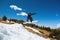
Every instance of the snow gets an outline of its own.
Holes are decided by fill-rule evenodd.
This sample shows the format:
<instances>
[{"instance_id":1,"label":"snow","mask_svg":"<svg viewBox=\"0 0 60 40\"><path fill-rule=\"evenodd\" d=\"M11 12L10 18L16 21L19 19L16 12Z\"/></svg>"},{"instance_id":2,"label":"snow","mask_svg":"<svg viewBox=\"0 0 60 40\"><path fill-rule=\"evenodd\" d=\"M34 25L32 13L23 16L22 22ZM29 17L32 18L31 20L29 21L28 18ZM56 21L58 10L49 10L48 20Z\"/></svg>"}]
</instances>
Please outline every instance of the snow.
<instances>
[{"instance_id":1,"label":"snow","mask_svg":"<svg viewBox=\"0 0 60 40\"><path fill-rule=\"evenodd\" d=\"M22 24L14 23L16 24L8 24L0 23L0 40L48 40L50 39L46 39L35 34L29 32L24 28Z\"/></svg>"},{"instance_id":2,"label":"snow","mask_svg":"<svg viewBox=\"0 0 60 40\"><path fill-rule=\"evenodd\" d=\"M31 27L27 27L26 25L26 28L32 29L34 31L41 34L38 30Z\"/></svg>"}]
</instances>

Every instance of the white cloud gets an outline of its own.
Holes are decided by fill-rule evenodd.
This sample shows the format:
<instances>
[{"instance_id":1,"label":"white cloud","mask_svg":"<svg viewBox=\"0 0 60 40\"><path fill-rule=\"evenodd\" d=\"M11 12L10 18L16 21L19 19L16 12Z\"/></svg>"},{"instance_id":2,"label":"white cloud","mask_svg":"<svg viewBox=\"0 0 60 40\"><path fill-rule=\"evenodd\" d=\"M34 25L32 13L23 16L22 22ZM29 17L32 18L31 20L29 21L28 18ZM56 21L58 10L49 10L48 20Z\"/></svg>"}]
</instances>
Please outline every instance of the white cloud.
<instances>
[{"instance_id":1,"label":"white cloud","mask_svg":"<svg viewBox=\"0 0 60 40\"><path fill-rule=\"evenodd\" d=\"M58 22L57 27L60 27L60 23L59 24Z\"/></svg>"},{"instance_id":2,"label":"white cloud","mask_svg":"<svg viewBox=\"0 0 60 40\"><path fill-rule=\"evenodd\" d=\"M15 5L10 5L10 9L11 8L15 10L20 10L21 12L22 8L20 8Z\"/></svg>"},{"instance_id":3,"label":"white cloud","mask_svg":"<svg viewBox=\"0 0 60 40\"><path fill-rule=\"evenodd\" d=\"M20 12L22 13L17 13L17 15L26 16L27 16L27 13L25 12Z\"/></svg>"}]
</instances>

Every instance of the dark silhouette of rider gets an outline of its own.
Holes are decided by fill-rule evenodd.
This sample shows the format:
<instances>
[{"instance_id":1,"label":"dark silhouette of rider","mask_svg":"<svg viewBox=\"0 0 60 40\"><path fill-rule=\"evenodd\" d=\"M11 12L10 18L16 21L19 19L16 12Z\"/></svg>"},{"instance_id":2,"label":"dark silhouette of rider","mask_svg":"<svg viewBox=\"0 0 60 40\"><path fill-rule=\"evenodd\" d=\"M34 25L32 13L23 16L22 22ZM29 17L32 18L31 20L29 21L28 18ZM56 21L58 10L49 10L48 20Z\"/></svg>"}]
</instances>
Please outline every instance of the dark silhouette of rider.
<instances>
[{"instance_id":1,"label":"dark silhouette of rider","mask_svg":"<svg viewBox=\"0 0 60 40\"><path fill-rule=\"evenodd\" d=\"M28 13L27 20L28 22L30 20L31 23L33 20L32 15L35 15L31 13Z\"/></svg>"}]
</instances>

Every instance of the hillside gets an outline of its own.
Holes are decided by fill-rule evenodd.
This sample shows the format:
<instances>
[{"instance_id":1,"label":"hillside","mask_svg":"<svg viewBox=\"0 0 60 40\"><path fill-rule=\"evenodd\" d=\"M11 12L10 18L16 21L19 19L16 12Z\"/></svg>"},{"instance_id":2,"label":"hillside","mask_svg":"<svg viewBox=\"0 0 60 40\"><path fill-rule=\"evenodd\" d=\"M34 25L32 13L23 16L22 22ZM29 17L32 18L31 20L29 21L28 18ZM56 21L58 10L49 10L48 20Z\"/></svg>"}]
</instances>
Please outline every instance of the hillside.
<instances>
[{"instance_id":1,"label":"hillside","mask_svg":"<svg viewBox=\"0 0 60 40\"><path fill-rule=\"evenodd\" d=\"M32 33L37 34L39 36L41 36L45 38L50 38L50 40L60 40L60 30L58 29L51 29L50 27L40 26L39 26L35 24L27 24L29 23L25 24L27 26L26 29L31 32L32 30ZM37 32L33 31L33 29L35 29L39 31ZM39 34L39 32L40 32L40 33Z\"/></svg>"},{"instance_id":2,"label":"hillside","mask_svg":"<svg viewBox=\"0 0 60 40\"><path fill-rule=\"evenodd\" d=\"M15 23L13 24L8 24L0 23L0 40L50 40L47 38L45 38L41 36L39 36L30 32L26 30L22 24ZM35 30L36 32L38 31L36 30Z\"/></svg>"},{"instance_id":3,"label":"hillside","mask_svg":"<svg viewBox=\"0 0 60 40\"><path fill-rule=\"evenodd\" d=\"M50 40L60 40L60 30L59 29L52 29L50 27L45 27L45 26L38 26L39 25L33 24L33 23L26 23L22 20L11 19L11 21L10 20L3 21L2 19L0 19L0 27L3 26L4 29L4 26L6 27L6 26L9 26L6 28L11 27L12 24L12 26L15 25L15 26L19 26L21 24L23 28L29 32L40 37L42 37L46 39L50 39ZM22 23L24 24L22 25ZM18 25L17 24L18 24ZM4 26L3 26L4 25Z\"/></svg>"}]
</instances>

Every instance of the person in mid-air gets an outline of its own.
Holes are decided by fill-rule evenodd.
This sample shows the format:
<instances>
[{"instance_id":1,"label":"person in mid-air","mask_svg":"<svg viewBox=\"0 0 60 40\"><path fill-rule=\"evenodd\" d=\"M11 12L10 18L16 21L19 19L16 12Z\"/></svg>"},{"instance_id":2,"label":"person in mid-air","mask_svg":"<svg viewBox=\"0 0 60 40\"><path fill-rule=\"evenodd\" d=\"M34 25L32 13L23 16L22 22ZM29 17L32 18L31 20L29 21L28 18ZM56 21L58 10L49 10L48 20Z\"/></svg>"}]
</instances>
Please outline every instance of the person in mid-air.
<instances>
[{"instance_id":1,"label":"person in mid-air","mask_svg":"<svg viewBox=\"0 0 60 40\"><path fill-rule=\"evenodd\" d=\"M33 20L32 15L34 15L34 13L32 14L33 13L28 13L27 17L27 21L31 20L29 21L32 22Z\"/></svg>"}]
</instances>

